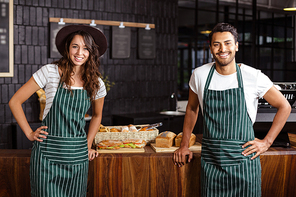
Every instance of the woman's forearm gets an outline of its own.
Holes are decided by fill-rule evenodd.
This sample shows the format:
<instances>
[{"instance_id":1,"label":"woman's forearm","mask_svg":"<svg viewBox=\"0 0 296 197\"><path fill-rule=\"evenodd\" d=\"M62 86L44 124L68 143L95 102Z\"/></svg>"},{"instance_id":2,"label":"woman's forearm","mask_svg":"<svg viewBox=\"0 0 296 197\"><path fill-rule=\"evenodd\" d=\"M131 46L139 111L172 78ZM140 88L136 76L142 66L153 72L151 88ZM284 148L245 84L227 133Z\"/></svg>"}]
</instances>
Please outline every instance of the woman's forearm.
<instances>
[{"instance_id":1,"label":"woman's forearm","mask_svg":"<svg viewBox=\"0 0 296 197\"><path fill-rule=\"evenodd\" d=\"M32 131L33 132L29 124L25 115L22 107L22 103L21 103L13 97L12 98L9 103L9 106L13 115L17 122L20 127L27 137L29 140L29 135Z\"/></svg>"},{"instance_id":2,"label":"woman's forearm","mask_svg":"<svg viewBox=\"0 0 296 197\"><path fill-rule=\"evenodd\" d=\"M94 140L96 133L97 133L101 123L101 120L102 116L93 116L90 122L89 128L88 131L87 139L88 143L88 149L91 149L93 140Z\"/></svg>"}]
</instances>

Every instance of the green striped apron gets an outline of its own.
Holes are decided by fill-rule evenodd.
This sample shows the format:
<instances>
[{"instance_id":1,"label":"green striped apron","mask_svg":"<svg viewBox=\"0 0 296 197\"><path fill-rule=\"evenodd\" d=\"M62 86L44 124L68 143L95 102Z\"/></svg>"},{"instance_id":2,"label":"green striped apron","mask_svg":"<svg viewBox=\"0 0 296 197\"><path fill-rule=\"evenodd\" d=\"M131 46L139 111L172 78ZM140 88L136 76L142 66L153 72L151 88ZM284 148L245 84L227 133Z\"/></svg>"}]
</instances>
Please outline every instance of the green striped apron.
<instances>
[{"instance_id":1,"label":"green striped apron","mask_svg":"<svg viewBox=\"0 0 296 197\"><path fill-rule=\"evenodd\" d=\"M253 160L249 160L254 154L247 156L242 155L243 150L242 145L248 141L254 140L254 134L252 122L248 115L244 96L242 76L239 66L236 65L238 84L238 88L229 89L221 91L213 90L208 90L215 68L215 64L210 71L205 85L203 103L204 127L203 134L201 160L201 196L218 197L257 197L261 196L261 173L260 156Z\"/></svg>"},{"instance_id":2,"label":"green striped apron","mask_svg":"<svg viewBox=\"0 0 296 197\"><path fill-rule=\"evenodd\" d=\"M45 138L42 143L35 141L32 150L30 164L31 195L34 197L53 197L57 196L62 197L86 196L87 189L88 167L88 151L86 134L84 130L85 123L84 116L90 106L90 101L85 90L72 90L73 94L71 94L67 89L62 88L60 84L55 95L51 109L43 121L42 125L48 126L47 132L49 133L46 140Z\"/></svg>"}]
</instances>

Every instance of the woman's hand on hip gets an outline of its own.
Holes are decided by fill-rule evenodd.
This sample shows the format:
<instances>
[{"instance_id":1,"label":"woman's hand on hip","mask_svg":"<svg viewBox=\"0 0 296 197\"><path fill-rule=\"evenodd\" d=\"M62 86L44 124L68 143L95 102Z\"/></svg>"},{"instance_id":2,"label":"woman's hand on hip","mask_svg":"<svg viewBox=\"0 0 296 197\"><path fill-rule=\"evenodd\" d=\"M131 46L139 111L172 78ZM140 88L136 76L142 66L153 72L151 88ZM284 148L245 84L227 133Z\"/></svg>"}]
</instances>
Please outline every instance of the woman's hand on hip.
<instances>
[{"instance_id":1,"label":"woman's hand on hip","mask_svg":"<svg viewBox=\"0 0 296 197\"><path fill-rule=\"evenodd\" d=\"M252 160L259 156L261 154L267 151L270 146L270 144L265 140L261 140L257 138L253 139L255 140L249 141L242 146L242 148L248 147L241 153L245 156L247 156L253 153L257 153L250 159Z\"/></svg>"},{"instance_id":2,"label":"woman's hand on hip","mask_svg":"<svg viewBox=\"0 0 296 197\"><path fill-rule=\"evenodd\" d=\"M91 161L100 154L95 150L93 149L88 149L88 153L89 161Z\"/></svg>"},{"instance_id":3,"label":"woman's hand on hip","mask_svg":"<svg viewBox=\"0 0 296 197\"><path fill-rule=\"evenodd\" d=\"M42 129L46 129L49 127L45 126L40 126L42 127L37 128L35 132L31 132L28 137L29 140L32 141L37 141L41 142L43 141L42 138L45 139L48 134L47 132Z\"/></svg>"}]
</instances>

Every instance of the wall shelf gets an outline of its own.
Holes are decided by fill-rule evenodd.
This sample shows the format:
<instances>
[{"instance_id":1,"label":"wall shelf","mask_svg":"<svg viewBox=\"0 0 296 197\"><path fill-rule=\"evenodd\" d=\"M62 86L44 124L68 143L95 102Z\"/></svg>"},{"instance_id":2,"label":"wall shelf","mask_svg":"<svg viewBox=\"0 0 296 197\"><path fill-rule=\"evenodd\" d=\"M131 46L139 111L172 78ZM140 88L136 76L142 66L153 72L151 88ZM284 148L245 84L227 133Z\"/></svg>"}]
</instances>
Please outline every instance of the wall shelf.
<instances>
[{"instance_id":1,"label":"wall shelf","mask_svg":"<svg viewBox=\"0 0 296 197\"><path fill-rule=\"evenodd\" d=\"M148 24L150 28L155 28L155 24L143 23L128 22L118 21L110 21L102 20L84 19L64 18L50 18L49 17L49 22L57 22L57 23L61 21L61 19L65 23L85 24L89 24L94 23L97 25L101 25L116 26L120 26L122 22L124 26L128 27L145 28L146 28Z\"/></svg>"}]
</instances>

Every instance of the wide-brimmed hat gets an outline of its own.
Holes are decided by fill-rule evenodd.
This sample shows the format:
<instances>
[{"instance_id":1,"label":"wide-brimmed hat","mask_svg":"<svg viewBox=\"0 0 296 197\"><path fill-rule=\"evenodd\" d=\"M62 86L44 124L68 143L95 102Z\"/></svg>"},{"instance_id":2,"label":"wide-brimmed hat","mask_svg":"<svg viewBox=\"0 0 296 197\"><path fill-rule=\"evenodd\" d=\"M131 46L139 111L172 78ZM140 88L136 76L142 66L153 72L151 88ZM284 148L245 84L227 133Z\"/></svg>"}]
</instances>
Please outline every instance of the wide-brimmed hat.
<instances>
[{"instance_id":1,"label":"wide-brimmed hat","mask_svg":"<svg viewBox=\"0 0 296 197\"><path fill-rule=\"evenodd\" d=\"M104 54L107 48L107 40L105 36L99 29L86 25L68 25L59 30L59 31L56 36L55 43L58 50L61 55L63 55L65 50L65 43L67 39L67 36L74 32L81 30L86 32L90 34L93 38L95 42L98 46L98 48L100 56Z\"/></svg>"}]
</instances>

